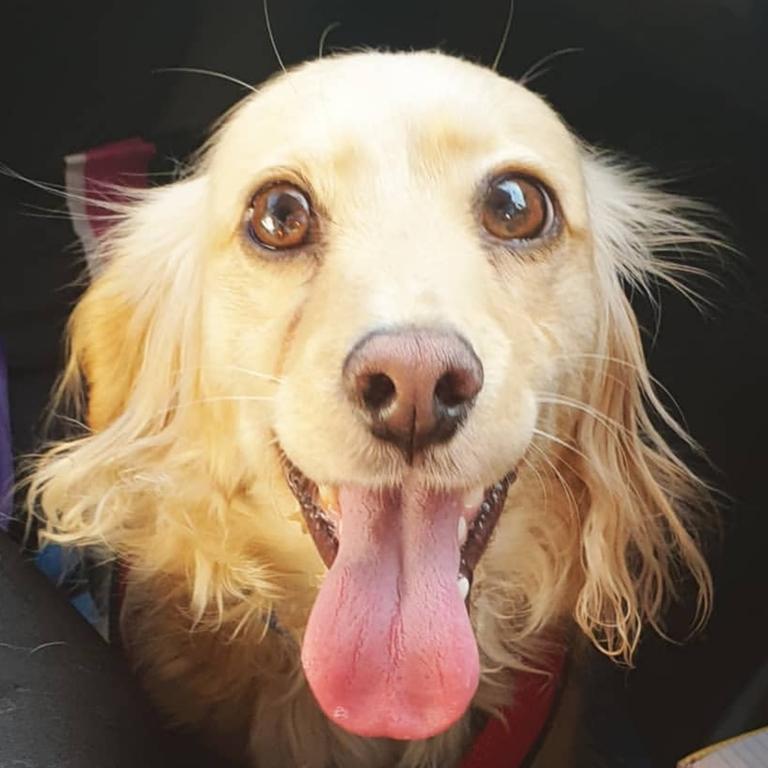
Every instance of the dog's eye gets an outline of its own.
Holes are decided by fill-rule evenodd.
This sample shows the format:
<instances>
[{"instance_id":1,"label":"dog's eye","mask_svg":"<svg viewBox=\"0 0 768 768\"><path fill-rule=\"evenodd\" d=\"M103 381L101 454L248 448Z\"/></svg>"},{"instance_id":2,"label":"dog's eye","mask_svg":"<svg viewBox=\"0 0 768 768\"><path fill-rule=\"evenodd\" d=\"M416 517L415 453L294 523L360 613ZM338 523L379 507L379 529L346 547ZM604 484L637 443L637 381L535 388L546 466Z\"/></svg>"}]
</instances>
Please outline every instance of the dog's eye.
<instances>
[{"instance_id":1,"label":"dog's eye","mask_svg":"<svg viewBox=\"0 0 768 768\"><path fill-rule=\"evenodd\" d=\"M247 223L249 235L261 245L269 249L288 249L295 248L303 244L309 236L312 216L310 203L307 194L291 183L280 183L264 188L255 194L248 212Z\"/></svg>"},{"instance_id":2,"label":"dog's eye","mask_svg":"<svg viewBox=\"0 0 768 768\"><path fill-rule=\"evenodd\" d=\"M526 240L533 239L543 234L552 221L552 204L546 191L536 182L523 176L512 174L504 174L492 180L488 187L482 206L482 223L486 230L495 237L506 240Z\"/></svg>"}]
</instances>

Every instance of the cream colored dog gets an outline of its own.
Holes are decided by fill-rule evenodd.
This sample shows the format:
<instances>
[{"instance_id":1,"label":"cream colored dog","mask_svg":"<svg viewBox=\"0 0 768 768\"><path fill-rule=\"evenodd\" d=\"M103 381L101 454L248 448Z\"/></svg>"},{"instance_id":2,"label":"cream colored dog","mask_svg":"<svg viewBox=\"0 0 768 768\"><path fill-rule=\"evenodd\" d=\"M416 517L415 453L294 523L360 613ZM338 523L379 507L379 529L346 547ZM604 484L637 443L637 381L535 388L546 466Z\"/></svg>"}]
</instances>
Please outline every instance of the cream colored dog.
<instances>
[{"instance_id":1,"label":"cream colored dog","mask_svg":"<svg viewBox=\"0 0 768 768\"><path fill-rule=\"evenodd\" d=\"M706 613L711 583L692 531L690 512L700 506L700 484L672 453L654 425L660 420L682 434L653 392L634 316L622 286L647 287L650 277L676 278L658 252L707 239L689 217L697 209L580 143L542 98L488 70L444 55L362 53L316 61L270 81L227 115L189 177L147 193L130 206L102 246L103 267L71 318L71 360L61 392L87 396L88 434L52 447L37 465L30 487L50 538L75 545L104 547L127 564L124 639L150 693L175 722L200 728L228 752L257 767L455 766L472 740L471 709L494 712L514 696L516 670L537 665L543 652L573 624L606 653L630 661L643 625L655 625L682 569L694 575Z\"/></svg>"}]
</instances>

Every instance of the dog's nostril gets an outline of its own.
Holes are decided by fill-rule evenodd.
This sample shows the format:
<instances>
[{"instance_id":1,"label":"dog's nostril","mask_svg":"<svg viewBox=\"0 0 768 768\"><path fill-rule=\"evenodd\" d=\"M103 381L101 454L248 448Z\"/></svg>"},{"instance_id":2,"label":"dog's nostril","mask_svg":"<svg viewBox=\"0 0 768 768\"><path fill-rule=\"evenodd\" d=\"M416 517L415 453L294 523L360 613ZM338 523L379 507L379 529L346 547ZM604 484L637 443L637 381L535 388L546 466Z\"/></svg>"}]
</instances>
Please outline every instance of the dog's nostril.
<instances>
[{"instance_id":1,"label":"dog's nostril","mask_svg":"<svg viewBox=\"0 0 768 768\"><path fill-rule=\"evenodd\" d=\"M390 377L382 373L377 373L367 376L361 389L361 397L364 404L369 411L376 412L380 411L387 407L393 400L396 394L396 386Z\"/></svg>"},{"instance_id":2,"label":"dog's nostril","mask_svg":"<svg viewBox=\"0 0 768 768\"><path fill-rule=\"evenodd\" d=\"M476 396L480 388L476 377L470 371L458 370L449 370L440 377L435 385L434 396L437 403L445 408L454 408L465 404Z\"/></svg>"}]
</instances>

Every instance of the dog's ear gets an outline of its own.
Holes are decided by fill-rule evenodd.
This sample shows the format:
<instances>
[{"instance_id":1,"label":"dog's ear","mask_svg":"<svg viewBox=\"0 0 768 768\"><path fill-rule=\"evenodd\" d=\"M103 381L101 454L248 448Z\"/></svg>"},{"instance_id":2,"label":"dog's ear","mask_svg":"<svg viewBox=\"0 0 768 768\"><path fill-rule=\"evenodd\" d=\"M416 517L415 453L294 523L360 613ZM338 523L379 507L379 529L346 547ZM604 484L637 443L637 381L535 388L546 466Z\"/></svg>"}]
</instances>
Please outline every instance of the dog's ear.
<instances>
[{"instance_id":1,"label":"dog's ear","mask_svg":"<svg viewBox=\"0 0 768 768\"><path fill-rule=\"evenodd\" d=\"M28 483L29 508L41 515L44 535L79 544L112 543L110 539L141 528L134 516L150 513L123 498L146 467L159 463L157 457L170 450L180 431L177 406L180 400L193 401L198 387L204 246L207 182L203 175L144 192L125 206L121 220L106 234L97 251L102 268L75 308L69 326L70 356L55 402L65 400L85 413L89 434L55 444L33 462Z\"/></svg>"},{"instance_id":2,"label":"dog's ear","mask_svg":"<svg viewBox=\"0 0 768 768\"><path fill-rule=\"evenodd\" d=\"M694 532L701 521L699 513L708 505L706 487L671 450L665 436L673 435L689 447L696 448L659 399L647 366L637 320L625 291L628 286L650 292L650 281L660 277L679 287L679 268L663 259L668 250L710 247L715 241L705 228L695 223L703 211L699 205L662 191L645 181L642 176L595 155L585 157L585 176L600 288L602 313L597 353L585 364L585 401L600 418L582 417L578 426L579 474L584 482L587 499L581 553L585 580L577 601L576 620L602 651L630 662L642 627L646 622L660 631L666 601L676 596L682 573L686 570L699 590L698 620L706 616L711 596L710 574Z\"/></svg>"},{"instance_id":3,"label":"dog's ear","mask_svg":"<svg viewBox=\"0 0 768 768\"><path fill-rule=\"evenodd\" d=\"M177 600L188 600L196 621L209 620L219 628L226 608L238 626L255 615L261 632L262 618L279 591L272 585L277 562L283 566L281 584L296 584L297 593L305 591L306 579L295 564L295 551L275 533L272 516L259 517L241 482L252 466L237 460L236 432L239 412L232 398L211 396L205 376L203 335L206 264L221 245L210 224L209 178L202 174L143 194L126 207L124 219L107 233L98 254L102 267L73 313L70 328L71 355L60 392L83 402L88 430L81 436L54 443L32 461L27 482L28 508L40 518L40 537L68 545L101 547L127 560L141 575L163 574L182 591ZM270 557L258 558L262 547Z\"/></svg>"},{"instance_id":4,"label":"dog's ear","mask_svg":"<svg viewBox=\"0 0 768 768\"><path fill-rule=\"evenodd\" d=\"M71 353L65 387L72 386L79 375L84 377L87 388L87 423L92 430L101 431L121 415L126 416L130 400L133 419L152 419L152 413L159 417L173 404L166 401L170 393L177 393L176 381L183 351L195 350L198 346L184 343L195 330L199 315L196 304L200 296L199 288L201 223L204 213L205 182L202 176L153 190L129 207L125 218L110 231L101 244L98 257L104 266L73 312L69 326Z\"/></svg>"}]
</instances>

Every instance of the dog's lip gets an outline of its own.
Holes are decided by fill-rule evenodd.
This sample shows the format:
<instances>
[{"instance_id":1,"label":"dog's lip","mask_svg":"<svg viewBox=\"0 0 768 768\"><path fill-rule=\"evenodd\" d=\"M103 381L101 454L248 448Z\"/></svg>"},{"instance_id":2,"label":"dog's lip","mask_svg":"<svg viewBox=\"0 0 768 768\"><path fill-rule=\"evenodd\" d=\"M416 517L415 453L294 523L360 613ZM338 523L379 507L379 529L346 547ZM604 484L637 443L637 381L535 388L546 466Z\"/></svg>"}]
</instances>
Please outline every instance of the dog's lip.
<instances>
[{"instance_id":1,"label":"dog's lip","mask_svg":"<svg viewBox=\"0 0 768 768\"><path fill-rule=\"evenodd\" d=\"M476 503L465 504L465 514L460 518L457 536L459 540L461 557L457 577L459 589L467 601L473 579L474 571L489 543L504 507L509 488L517 477L517 469L513 468L497 482L483 489L481 493L471 491L464 495L466 500L476 494L480 500ZM333 564L339 547L339 528L342 523L340 512L332 503L338 492L337 486L320 486L309 478L283 454L286 481L301 508L305 522L320 555L327 568Z\"/></svg>"},{"instance_id":2,"label":"dog's lip","mask_svg":"<svg viewBox=\"0 0 768 768\"><path fill-rule=\"evenodd\" d=\"M517 470L512 468L501 480L485 489L483 499L473 517L468 523L467 539L461 548L461 559L459 569L459 578L465 577L468 581L467 594L471 587L475 568L487 547L503 510L509 489L517 476Z\"/></svg>"},{"instance_id":3,"label":"dog's lip","mask_svg":"<svg viewBox=\"0 0 768 768\"><path fill-rule=\"evenodd\" d=\"M289 487L299 503L306 524L320 555L327 567L331 566L338 550L338 531L337 526L320 503L318 485L305 476L284 454L283 459L286 480Z\"/></svg>"}]
</instances>

